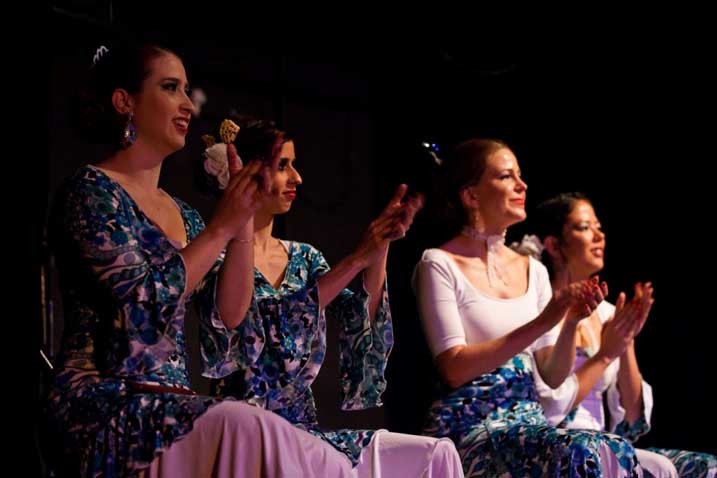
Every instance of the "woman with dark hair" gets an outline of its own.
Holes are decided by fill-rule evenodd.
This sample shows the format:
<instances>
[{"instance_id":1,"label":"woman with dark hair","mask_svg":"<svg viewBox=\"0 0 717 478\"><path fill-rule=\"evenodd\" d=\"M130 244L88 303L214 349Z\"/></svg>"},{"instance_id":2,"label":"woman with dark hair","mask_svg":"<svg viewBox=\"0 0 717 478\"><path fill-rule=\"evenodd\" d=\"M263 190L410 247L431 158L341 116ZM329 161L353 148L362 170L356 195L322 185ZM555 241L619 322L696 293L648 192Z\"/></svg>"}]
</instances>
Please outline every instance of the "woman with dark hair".
<instances>
[{"instance_id":1,"label":"woman with dark hair","mask_svg":"<svg viewBox=\"0 0 717 478\"><path fill-rule=\"evenodd\" d=\"M552 427L546 422L531 373L533 362L550 386L558 387L571 371L574 358L574 341L577 324L594 310L607 292L605 284L600 285L596 279L574 282L552 292L547 271L539 261L519 255L503 244L507 227L524 220L527 185L523 180L516 156L503 142L485 139L471 139L460 144L443 159L440 188L442 198L454 218L454 236L439 247L426 250L415 269L413 283L423 328L442 380L436 401L431 405L424 433L453 439L461 455L466 476L636 477L642 473L630 444L618 436L592 431L569 431ZM555 326L562 320L565 325L560 333Z\"/></svg>"},{"instance_id":2,"label":"woman with dark hair","mask_svg":"<svg viewBox=\"0 0 717 478\"><path fill-rule=\"evenodd\" d=\"M357 477L397 476L454 477L463 476L458 455L451 441L388 432L384 430L326 430L319 426L311 385L319 372L326 353L326 326L328 319L337 321L340 328L340 394L343 410L356 410L381 405L381 396L386 386L384 372L393 343L393 331L386 284L386 263L390 243L404 236L423 202L421 196L405 198L406 186L402 185L350 255L330 268L320 251L308 244L276 238L272 232L275 216L289 212L303 181L297 169L295 143L291 136L270 122L250 120L241 122L234 149L215 144L206 150L204 168L216 177L219 187L225 182L227 166L247 160L278 161L271 192L262 198L254 216L254 292L249 312L238 327L227 327L219 321L203 320L202 339L205 375L213 378L216 391L272 411L297 427L319 437L336 449L335 457L353 465ZM354 291L346 287L360 273L361 280Z\"/></svg>"},{"instance_id":3,"label":"woman with dark hair","mask_svg":"<svg viewBox=\"0 0 717 478\"><path fill-rule=\"evenodd\" d=\"M73 121L87 140L107 145L110 153L94 165L81 166L63 185L55 199L51 220L51 240L61 280L65 326L61 351L56 363L56 379L47 402L51 428L56 433L66 454L56 471L69 476L132 476L140 473L151 476L350 476L350 465L324 459L332 449L316 437L295 429L272 413L238 402L197 395L190 387L187 369L184 324L186 308L193 302L199 305L201 315L232 329L242 322L252 300L253 272L251 263L254 212L271 185L257 176L271 177L270 166L255 160L231 176L208 226L193 208L157 187L164 158L183 147L193 109L187 93L189 88L182 60L169 50L154 46L107 48L99 51L72 112Z\"/></svg>"},{"instance_id":4,"label":"woman with dark hair","mask_svg":"<svg viewBox=\"0 0 717 478\"><path fill-rule=\"evenodd\" d=\"M622 336L615 337L616 323L625 307L625 293L620 293L615 306L604 300L593 313L579 324L576 345L577 358L572 375L557 389L552 389L545 384L538 372L534 374L538 392L549 423L555 426L572 429L610 430L633 442L649 431L653 400L652 388L642 377L635 352L634 338L644 326L649 308L634 323L633 330ZM552 284L556 289L573 280L584 280L596 275L603 269L606 237L590 200L582 193L563 193L545 201L537 207L535 225L537 234L542 243L542 260L549 270ZM717 476L717 458L712 455L686 451L651 448L646 450L635 449L643 470L656 477L704 478ZM653 286L649 283L635 283L635 297L652 304Z\"/></svg>"}]
</instances>

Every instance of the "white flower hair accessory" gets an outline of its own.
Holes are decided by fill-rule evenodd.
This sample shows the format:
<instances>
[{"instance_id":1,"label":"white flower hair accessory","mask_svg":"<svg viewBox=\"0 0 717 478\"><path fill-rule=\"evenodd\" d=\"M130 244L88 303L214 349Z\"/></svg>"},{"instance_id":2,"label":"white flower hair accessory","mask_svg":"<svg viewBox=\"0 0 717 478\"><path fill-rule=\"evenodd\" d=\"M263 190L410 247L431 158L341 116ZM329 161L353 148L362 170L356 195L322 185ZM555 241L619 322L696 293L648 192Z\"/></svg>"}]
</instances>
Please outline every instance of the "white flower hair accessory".
<instances>
[{"instance_id":1,"label":"white flower hair accessory","mask_svg":"<svg viewBox=\"0 0 717 478\"><path fill-rule=\"evenodd\" d=\"M217 178L219 189L223 190L227 187L229 180L229 172L227 152L227 145L223 143L218 143L204 150L204 171Z\"/></svg>"},{"instance_id":2,"label":"white flower hair accessory","mask_svg":"<svg viewBox=\"0 0 717 478\"><path fill-rule=\"evenodd\" d=\"M217 144L215 138L211 135L204 135L202 138L206 144L206 148L203 154L204 160L203 164L205 172L217 178L219 190L223 190L227 187L230 177L227 148L229 144L234 140L240 128L230 120L224 120L221 125L220 132L223 142ZM237 159L239 167L243 167L243 162L238 155Z\"/></svg>"},{"instance_id":3,"label":"white flower hair accessory","mask_svg":"<svg viewBox=\"0 0 717 478\"><path fill-rule=\"evenodd\" d=\"M516 242L511 243L510 248L523 255L532 255L535 259L540 260L542 253L545 248L538 236L534 235L529 235L525 234L520 243Z\"/></svg>"}]
</instances>

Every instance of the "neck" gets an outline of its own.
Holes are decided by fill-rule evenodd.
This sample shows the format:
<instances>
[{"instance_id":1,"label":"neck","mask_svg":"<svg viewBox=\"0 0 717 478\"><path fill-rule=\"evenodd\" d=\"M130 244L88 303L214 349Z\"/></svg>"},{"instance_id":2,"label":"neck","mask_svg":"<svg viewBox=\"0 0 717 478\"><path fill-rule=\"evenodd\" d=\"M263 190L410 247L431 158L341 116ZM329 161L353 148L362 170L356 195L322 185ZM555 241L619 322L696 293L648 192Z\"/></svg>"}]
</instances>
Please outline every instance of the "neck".
<instances>
[{"instance_id":1,"label":"neck","mask_svg":"<svg viewBox=\"0 0 717 478\"><path fill-rule=\"evenodd\" d=\"M468 238L469 246L478 256L485 254L484 260L487 266L486 271L488 275L488 279L489 287L499 287L499 281L508 286L507 275L499 257L504 257L506 249L504 245L505 237L505 229L497 233L498 231L487 228L483 231L478 231L470 227L464 227L462 231L462 235Z\"/></svg>"},{"instance_id":2,"label":"neck","mask_svg":"<svg viewBox=\"0 0 717 478\"><path fill-rule=\"evenodd\" d=\"M119 151L106 160L100 163L99 166L116 174L122 182L129 184L145 191L152 191L158 188L160 174L164 157L141 144L136 143L127 149Z\"/></svg>"},{"instance_id":3,"label":"neck","mask_svg":"<svg viewBox=\"0 0 717 478\"><path fill-rule=\"evenodd\" d=\"M273 215L264 215L258 212L254 215L254 248L259 252L266 252L273 239L271 234L273 229Z\"/></svg>"},{"instance_id":4,"label":"neck","mask_svg":"<svg viewBox=\"0 0 717 478\"><path fill-rule=\"evenodd\" d=\"M468 225L462 229L463 234L471 238L476 240L481 239L485 240L490 236L505 236L506 232L506 228L501 228L493 227L495 228L485 227L480 229L474 226Z\"/></svg>"},{"instance_id":5,"label":"neck","mask_svg":"<svg viewBox=\"0 0 717 478\"><path fill-rule=\"evenodd\" d=\"M561 278L559 273L555 273L554 277L551 280L551 286L553 291L559 290L560 289L568 285L566 281Z\"/></svg>"},{"instance_id":6,"label":"neck","mask_svg":"<svg viewBox=\"0 0 717 478\"><path fill-rule=\"evenodd\" d=\"M485 260L489 251L489 245L493 245L491 251L500 255L504 252L500 246L500 242L496 243L488 240L489 237L493 237L504 238L505 230L501 231L490 229L486 229L479 231L469 226L464 226L457 238L457 243L463 254L469 256L480 257Z\"/></svg>"},{"instance_id":7,"label":"neck","mask_svg":"<svg viewBox=\"0 0 717 478\"><path fill-rule=\"evenodd\" d=\"M495 221L494 218L488 219L485 214L476 212L469 215L463 229L467 231L473 231L476 233L483 235L504 235L510 223L505 223L502 221Z\"/></svg>"},{"instance_id":8,"label":"neck","mask_svg":"<svg viewBox=\"0 0 717 478\"><path fill-rule=\"evenodd\" d=\"M488 214L476 210L469 214L468 215L464 224L463 228L472 230L482 235L504 235L509 226L515 223L515 221L512 222L506 218Z\"/></svg>"}]
</instances>

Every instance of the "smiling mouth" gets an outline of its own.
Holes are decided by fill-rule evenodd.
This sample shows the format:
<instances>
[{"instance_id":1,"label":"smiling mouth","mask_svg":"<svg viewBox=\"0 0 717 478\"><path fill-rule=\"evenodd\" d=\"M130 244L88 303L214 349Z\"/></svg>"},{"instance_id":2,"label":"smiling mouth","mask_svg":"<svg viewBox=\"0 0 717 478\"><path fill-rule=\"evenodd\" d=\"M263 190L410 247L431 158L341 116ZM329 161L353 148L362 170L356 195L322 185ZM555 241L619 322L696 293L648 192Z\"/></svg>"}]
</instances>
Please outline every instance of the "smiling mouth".
<instances>
[{"instance_id":1,"label":"smiling mouth","mask_svg":"<svg viewBox=\"0 0 717 478\"><path fill-rule=\"evenodd\" d=\"M184 131L188 130L189 120L187 119L174 119L173 122L179 129Z\"/></svg>"}]
</instances>

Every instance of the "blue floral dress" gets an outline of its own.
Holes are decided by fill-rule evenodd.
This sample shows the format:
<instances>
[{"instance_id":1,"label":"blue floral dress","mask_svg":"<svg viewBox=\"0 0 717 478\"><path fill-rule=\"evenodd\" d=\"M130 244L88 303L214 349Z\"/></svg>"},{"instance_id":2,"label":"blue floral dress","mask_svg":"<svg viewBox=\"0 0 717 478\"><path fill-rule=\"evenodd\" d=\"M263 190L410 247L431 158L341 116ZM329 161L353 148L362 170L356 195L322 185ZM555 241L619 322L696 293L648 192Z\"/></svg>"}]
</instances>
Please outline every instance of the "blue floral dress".
<instances>
[{"instance_id":1,"label":"blue floral dress","mask_svg":"<svg viewBox=\"0 0 717 478\"><path fill-rule=\"evenodd\" d=\"M393 343L393 331L386 287L382 289L381 301L373 321L369 320L369 297L364 289L355 293L345 288L329 306L326 314L318 301L318 278L330 269L320 252L308 244L282 241L289 258L283 280L276 290L261 273L255 270L255 289L251 307L242 323L235 330L228 330L210 314L203 314L201 339L205 376L216 378L215 387L220 395L232 396L273 411L300 428L322 438L348 457L356 465L362 449L368 445L374 432L370 430L324 430L319 426L311 386L321 367L326 353L326 315L340 323L340 392L343 410L354 410L381 405L381 395L386 386L384 372Z\"/></svg>"},{"instance_id":2,"label":"blue floral dress","mask_svg":"<svg viewBox=\"0 0 717 478\"><path fill-rule=\"evenodd\" d=\"M665 456L672 462L676 469L680 478L717 478L717 457L707 453L684 450L668 449L651 447L646 450ZM643 385L643 406L642 415L632 423L624 418L614 425L614 432L633 443L651 430L646 413L651 413L652 392L649 393L649 399L645 395L645 385ZM566 428L574 426L572 422L576 419L577 407L566 415L562 422L556 426ZM591 392L598 406L603 410L605 392L596 386ZM575 350L578 358L583 357L583 361L595 354L593 351L579 347ZM616 385L616 370L620 367L614 367L613 373L610 375L612 388L610 392L619 398L619 392ZM649 478L653 476L645 465L643 469L645 477ZM650 400L650 411L646 412L645 401ZM577 360L575 369L580 368ZM615 419L611 414L610 418Z\"/></svg>"},{"instance_id":3,"label":"blue floral dress","mask_svg":"<svg viewBox=\"0 0 717 478\"><path fill-rule=\"evenodd\" d=\"M504 476L537 478L542 477L599 478L604 476L600 455L607 452L616 456L619 467L617 476L627 478L639 477L636 455L630 443L617 435L589 430L569 430L548 425L533 382L532 359L522 352L493 371L478 377L454 390L441 386L440 397L430 408L424 433L431 436L448 437L454 441L463 461L466 478Z\"/></svg>"},{"instance_id":4,"label":"blue floral dress","mask_svg":"<svg viewBox=\"0 0 717 478\"><path fill-rule=\"evenodd\" d=\"M64 327L61 351L56 362L56 378L48 399L48 416L51 428L59 436L66 454L65 460L77 462L80 476L128 476L149 465L154 457L192 429L192 422L220 400L190 394L184 333L184 317L187 306L193 299L202 305L202 311L218 318L213 301L217 266L191 294L185 294L186 272L179 248L148 218L120 185L94 166L84 166L66 181L56 197L51 220L51 239L60 274L64 309ZM192 207L175 199L184 221L187 239L191 241L204 227L201 217ZM130 386L131 382L175 387L188 393L138 393Z\"/></svg>"},{"instance_id":5,"label":"blue floral dress","mask_svg":"<svg viewBox=\"0 0 717 478\"><path fill-rule=\"evenodd\" d=\"M461 457L466 478L497 477L634 478L642 475L635 451L629 442L618 435L594 431L561 429L549 425L543 411L533 377L533 355L535 351L555 343L558 333L552 331L495 369L479 376L454 389L442 384L437 385L436 399L430 407L423 433L437 437L448 437L454 442ZM535 318L552 296L547 269L537 261L530 259L528 289L525 295L508 299L490 297L475 288L447 253L436 248L425 251L415 270L413 284L417 295L422 322L429 344L453 343L467 345L480 342L467 332L483 327L485 337L481 341L496 339ZM436 349L434 344L433 353L437 355L447 348Z\"/></svg>"},{"instance_id":6,"label":"blue floral dress","mask_svg":"<svg viewBox=\"0 0 717 478\"><path fill-rule=\"evenodd\" d=\"M599 351L597 337L592 337L590 346L576 346L576 359L572 375L557 388L551 389L536 372L534 377L539 397L549 423L561 428L601 430L609 430L633 443L649 431L654 400L652 388L645 380L641 381L642 406L640 418L631 423L626 419L618 384L618 374L621 366L619 358L610 363L601 377L578 405L573 408L575 397L579 384L575 371ZM717 458L711 454L682 450L675 450L656 448L648 448L647 450L667 457L675 467L681 478L717 478ZM649 478L655 474L671 473L671 470L666 470L661 463L644 454L638 449L638 455L645 476ZM597 314L603 324L615 315L615 306L604 300L597 308Z\"/></svg>"}]
</instances>

